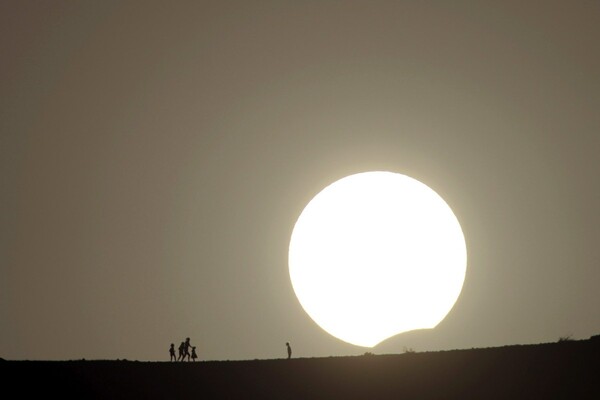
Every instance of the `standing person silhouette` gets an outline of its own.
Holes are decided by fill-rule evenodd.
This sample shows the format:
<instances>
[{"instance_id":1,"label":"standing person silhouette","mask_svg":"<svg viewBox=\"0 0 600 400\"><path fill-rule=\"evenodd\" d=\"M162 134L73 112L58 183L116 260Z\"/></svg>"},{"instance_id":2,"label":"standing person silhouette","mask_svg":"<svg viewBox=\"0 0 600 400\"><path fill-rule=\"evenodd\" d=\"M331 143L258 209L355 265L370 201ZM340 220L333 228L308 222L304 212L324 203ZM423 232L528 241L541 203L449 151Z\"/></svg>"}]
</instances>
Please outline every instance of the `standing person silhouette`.
<instances>
[{"instance_id":1,"label":"standing person silhouette","mask_svg":"<svg viewBox=\"0 0 600 400\"><path fill-rule=\"evenodd\" d=\"M185 349L185 343L183 342L182 341L178 349L179 353L179 357L178 359L179 361L183 361L185 353L184 351Z\"/></svg>"},{"instance_id":2,"label":"standing person silhouette","mask_svg":"<svg viewBox=\"0 0 600 400\"><path fill-rule=\"evenodd\" d=\"M170 359L170 361L176 361L177 359L175 352L174 344L172 342L169 349Z\"/></svg>"},{"instance_id":3,"label":"standing person silhouette","mask_svg":"<svg viewBox=\"0 0 600 400\"><path fill-rule=\"evenodd\" d=\"M291 359L292 354L292 350L289 343L290 342L286 342L287 349L287 353L288 355L287 359Z\"/></svg>"},{"instance_id":4,"label":"standing person silhouette","mask_svg":"<svg viewBox=\"0 0 600 400\"><path fill-rule=\"evenodd\" d=\"M190 360L190 348L192 347L190 342L190 338L188 337L185 342L184 345L184 360L186 356L188 360L189 362Z\"/></svg>"},{"instance_id":5,"label":"standing person silhouette","mask_svg":"<svg viewBox=\"0 0 600 400\"><path fill-rule=\"evenodd\" d=\"M192 350L191 355L192 361L194 361L195 362L198 357L196 351L196 347L192 346Z\"/></svg>"}]
</instances>

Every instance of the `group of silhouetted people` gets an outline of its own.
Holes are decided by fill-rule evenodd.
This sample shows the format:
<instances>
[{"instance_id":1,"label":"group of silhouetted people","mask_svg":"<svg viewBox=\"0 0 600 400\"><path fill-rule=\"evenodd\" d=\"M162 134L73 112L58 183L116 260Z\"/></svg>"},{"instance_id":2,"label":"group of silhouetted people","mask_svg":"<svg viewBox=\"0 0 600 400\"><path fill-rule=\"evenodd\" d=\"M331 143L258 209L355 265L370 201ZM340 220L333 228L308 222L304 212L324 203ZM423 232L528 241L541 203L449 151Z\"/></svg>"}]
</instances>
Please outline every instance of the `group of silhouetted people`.
<instances>
[{"instance_id":1,"label":"group of silhouetted people","mask_svg":"<svg viewBox=\"0 0 600 400\"><path fill-rule=\"evenodd\" d=\"M195 362L198 357L196 351L196 347L191 345L189 336L185 341L181 343L178 349L180 355L176 356L174 344L172 342L169 349L170 359L171 362L178 361L186 361L190 361L190 359ZM286 342L287 352L287 359L291 359L292 355L292 350L289 342Z\"/></svg>"},{"instance_id":2,"label":"group of silhouetted people","mask_svg":"<svg viewBox=\"0 0 600 400\"><path fill-rule=\"evenodd\" d=\"M196 347L191 345L189 336L185 341L181 343L178 349L178 356L176 356L174 344L172 342L169 349L170 361L186 361L184 360L190 361L190 359L195 362L198 357L196 351Z\"/></svg>"}]
</instances>

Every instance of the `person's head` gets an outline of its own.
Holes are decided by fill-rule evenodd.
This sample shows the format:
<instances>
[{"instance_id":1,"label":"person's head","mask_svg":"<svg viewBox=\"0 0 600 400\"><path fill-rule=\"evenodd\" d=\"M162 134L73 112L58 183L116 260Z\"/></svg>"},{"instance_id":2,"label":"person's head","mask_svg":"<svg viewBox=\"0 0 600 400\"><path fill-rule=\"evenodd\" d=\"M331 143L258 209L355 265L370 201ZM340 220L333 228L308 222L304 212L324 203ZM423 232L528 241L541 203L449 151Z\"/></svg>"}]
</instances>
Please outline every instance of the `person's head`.
<instances>
[{"instance_id":1,"label":"person's head","mask_svg":"<svg viewBox=\"0 0 600 400\"><path fill-rule=\"evenodd\" d=\"M192 345L192 349L195 350L197 348L193 346Z\"/></svg>"},{"instance_id":2,"label":"person's head","mask_svg":"<svg viewBox=\"0 0 600 400\"><path fill-rule=\"evenodd\" d=\"M174 347L174 343L170 343L172 344L169 346Z\"/></svg>"},{"instance_id":3,"label":"person's head","mask_svg":"<svg viewBox=\"0 0 600 400\"><path fill-rule=\"evenodd\" d=\"M286 342L286 346L289 346L289 342Z\"/></svg>"},{"instance_id":4,"label":"person's head","mask_svg":"<svg viewBox=\"0 0 600 400\"><path fill-rule=\"evenodd\" d=\"M189 342L190 340L189 336L188 338L187 336L186 341Z\"/></svg>"}]
</instances>

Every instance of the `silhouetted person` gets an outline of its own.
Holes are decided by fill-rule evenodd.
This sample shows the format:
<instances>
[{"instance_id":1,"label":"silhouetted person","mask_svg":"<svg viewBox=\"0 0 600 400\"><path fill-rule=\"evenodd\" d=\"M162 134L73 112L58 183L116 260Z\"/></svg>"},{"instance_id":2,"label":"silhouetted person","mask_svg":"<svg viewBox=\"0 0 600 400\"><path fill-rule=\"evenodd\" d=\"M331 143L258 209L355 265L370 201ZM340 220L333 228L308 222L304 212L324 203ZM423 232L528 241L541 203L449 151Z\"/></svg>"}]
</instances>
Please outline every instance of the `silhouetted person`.
<instances>
[{"instance_id":1,"label":"silhouetted person","mask_svg":"<svg viewBox=\"0 0 600 400\"><path fill-rule=\"evenodd\" d=\"M291 359L292 354L292 350L289 343L290 342L286 342L287 349L287 353L288 355L287 359Z\"/></svg>"},{"instance_id":2,"label":"silhouetted person","mask_svg":"<svg viewBox=\"0 0 600 400\"><path fill-rule=\"evenodd\" d=\"M184 356L183 358L187 357L188 361L190 361L190 348L192 347L190 342L190 338L188 337L185 342L184 345Z\"/></svg>"},{"instance_id":3,"label":"silhouetted person","mask_svg":"<svg viewBox=\"0 0 600 400\"><path fill-rule=\"evenodd\" d=\"M183 342L182 341L178 349L179 353L179 357L178 358L179 361L183 361L185 354L185 343Z\"/></svg>"},{"instance_id":4,"label":"silhouetted person","mask_svg":"<svg viewBox=\"0 0 600 400\"><path fill-rule=\"evenodd\" d=\"M169 349L170 357L170 361L175 361L177 360L175 352L174 344L172 342Z\"/></svg>"},{"instance_id":5,"label":"silhouetted person","mask_svg":"<svg viewBox=\"0 0 600 400\"><path fill-rule=\"evenodd\" d=\"M198 357L196 353L196 347L192 347L191 357L193 361L197 361L196 360Z\"/></svg>"}]
</instances>

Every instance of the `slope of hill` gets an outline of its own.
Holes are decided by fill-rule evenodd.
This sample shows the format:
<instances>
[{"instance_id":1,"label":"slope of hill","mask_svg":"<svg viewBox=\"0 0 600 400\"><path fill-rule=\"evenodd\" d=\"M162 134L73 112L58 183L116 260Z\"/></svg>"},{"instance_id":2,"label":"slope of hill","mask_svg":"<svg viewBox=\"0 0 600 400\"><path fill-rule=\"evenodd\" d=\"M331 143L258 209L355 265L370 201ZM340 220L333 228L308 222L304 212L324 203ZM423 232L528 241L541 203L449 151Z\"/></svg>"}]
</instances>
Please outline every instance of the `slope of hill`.
<instances>
[{"instance_id":1,"label":"slope of hill","mask_svg":"<svg viewBox=\"0 0 600 400\"><path fill-rule=\"evenodd\" d=\"M86 398L137 398L302 399L564 399L600 399L600 335L586 340L534 345L519 345L494 348L386 355L279 360L234 361L185 363L110 361L0 361L0 368L6 387L12 386L21 397L35 395ZM30 382L24 386L16 382Z\"/></svg>"}]
</instances>

